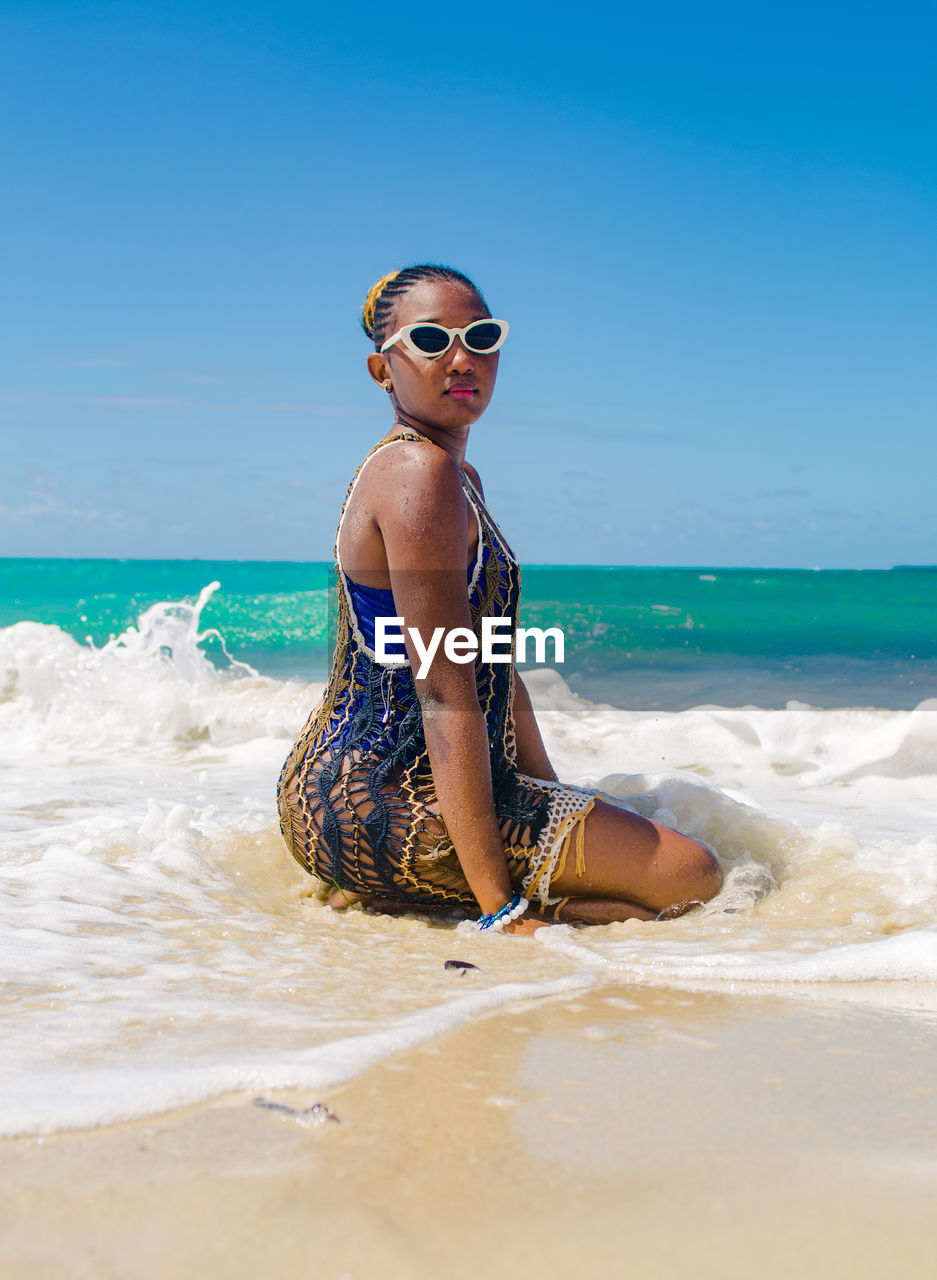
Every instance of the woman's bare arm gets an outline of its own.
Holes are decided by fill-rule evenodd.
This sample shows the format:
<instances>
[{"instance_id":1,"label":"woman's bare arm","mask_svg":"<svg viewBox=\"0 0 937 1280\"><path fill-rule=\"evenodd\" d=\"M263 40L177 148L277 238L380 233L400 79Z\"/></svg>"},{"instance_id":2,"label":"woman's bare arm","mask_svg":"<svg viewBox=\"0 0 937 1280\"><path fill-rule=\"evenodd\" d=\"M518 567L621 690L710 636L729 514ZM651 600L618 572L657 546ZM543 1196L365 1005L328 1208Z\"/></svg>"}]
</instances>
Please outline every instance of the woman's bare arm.
<instances>
[{"instance_id":1,"label":"woman's bare arm","mask_svg":"<svg viewBox=\"0 0 937 1280\"><path fill-rule=\"evenodd\" d=\"M513 711L517 754L517 764L520 771L531 777L556 781L557 776L549 760L540 732L527 689L515 667Z\"/></svg>"},{"instance_id":2,"label":"woman's bare arm","mask_svg":"<svg viewBox=\"0 0 937 1280\"><path fill-rule=\"evenodd\" d=\"M397 613L403 618L406 650L415 676L422 658L406 628L417 628L425 647L438 627L446 633L459 626L472 632L472 618L466 587L467 539L464 495L456 463L441 449L403 442L395 446L394 484L383 492L375 513L384 541ZM493 803L487 723L478 701L473 662L451 662L440 644L423 679L413 679L422 712L425 738L440 808L471 890L484 914L498 910L512 895L502 838Z\"/></svg>"}]
</instances>

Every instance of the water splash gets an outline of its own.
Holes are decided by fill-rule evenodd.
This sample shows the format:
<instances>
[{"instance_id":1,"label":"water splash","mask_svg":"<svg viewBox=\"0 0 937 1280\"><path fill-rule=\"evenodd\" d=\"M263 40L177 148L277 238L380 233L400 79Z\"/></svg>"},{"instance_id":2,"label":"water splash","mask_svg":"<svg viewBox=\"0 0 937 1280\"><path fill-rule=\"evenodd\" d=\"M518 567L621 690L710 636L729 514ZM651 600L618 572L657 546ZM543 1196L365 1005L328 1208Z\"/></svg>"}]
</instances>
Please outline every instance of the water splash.
<instances>
[{"instance_id":1,"label":"water splash","mask_svg":"<svg viewBox=\"0 0 937 1280\"><path fill-rule=\"evenodd\" d=\"M195 600L163 601L148 607L133 624L99 648L89 641L83 645L56 626L22 621L0 631L0 728L18 743L18 749L67 746L96 751L132 746L177 746L206 739L219 744L268 737L288 738L295 734L318 691L295 682L286 684L260 675L252 666L232 656L221 633L215 628L199 629L201 612L220 585L216 580L203 588Z\"/></svg>"},{"instance_id":2,"label":"water splash","mask_svg":"<svg viewBox=\"0 0 937 1280\"><path fill-rule=\"evenodd\" d=\"M144 657L156 657L172 663L181 678L194 682L214 675L219 669L219 664L211 662L202 646L211 641L216 641L226 662L228 673L259 678L259 673L250 665L232 657L220 632L214 628L198 631L201 613L213 594L220 590L221 584L216 579L201 590L194 604L184 601L156 603L139 616L137 627L130 626L120 635L109 640L101 649L100 653L126 653Z\"/></svg>"}]
</instances>

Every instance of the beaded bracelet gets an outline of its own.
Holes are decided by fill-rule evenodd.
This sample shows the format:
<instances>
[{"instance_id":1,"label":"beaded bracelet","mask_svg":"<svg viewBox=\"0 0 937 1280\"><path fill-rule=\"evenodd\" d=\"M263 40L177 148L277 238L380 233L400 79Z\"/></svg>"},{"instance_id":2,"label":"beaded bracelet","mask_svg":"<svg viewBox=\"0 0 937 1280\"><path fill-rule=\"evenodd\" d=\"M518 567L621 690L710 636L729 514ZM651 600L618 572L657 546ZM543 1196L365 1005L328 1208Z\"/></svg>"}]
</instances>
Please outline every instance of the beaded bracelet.
<instances>
[{"instance_id":1,"label":"beaded bracelet","mask_svg":"<svg viewBox=\"0 0 937 1280\"><path fill-rule=\"evenodd\" d=\"M506 904L495 913L482 915L476 925L477 929L482 932L490 931L497 932L502 932L505 924L510 922L523 915L529 906L529 902L518 891Z\"/></svg>"}]
</instances>

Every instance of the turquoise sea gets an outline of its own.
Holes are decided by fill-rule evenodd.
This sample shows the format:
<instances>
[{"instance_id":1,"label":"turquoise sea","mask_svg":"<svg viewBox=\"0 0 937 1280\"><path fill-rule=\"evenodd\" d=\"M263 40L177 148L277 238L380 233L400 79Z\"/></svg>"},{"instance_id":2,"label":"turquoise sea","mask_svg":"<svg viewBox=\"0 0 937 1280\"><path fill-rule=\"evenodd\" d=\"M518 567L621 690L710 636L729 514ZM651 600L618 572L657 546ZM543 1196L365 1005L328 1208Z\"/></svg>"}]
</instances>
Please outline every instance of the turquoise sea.
<instances>
[{"instance_id":1,"label":"turquoise sea","mask_svg":"<svg viewBox=\"0 0 937 1280\"><path fill-rule=\"evenodd\" d=\"M783 707L792 699L820 707L856 705L908 710L937 692L937 569L907 568L879 571L531 566L523 569L522 625L561 626L567 638L563 675L575 693L620 707L674 711L705 703ZM0 559L0 628L25 619L59 627L75 639L98 647L136 623L141 612L158 602L191 601L212 581L220 584L201 612L201 631L216 630L231 656L276 679L323 680L328 662L331 563L146 560ZM209 637L202 646L223 666L221 639Z\"/></svg>"}]
</instances>

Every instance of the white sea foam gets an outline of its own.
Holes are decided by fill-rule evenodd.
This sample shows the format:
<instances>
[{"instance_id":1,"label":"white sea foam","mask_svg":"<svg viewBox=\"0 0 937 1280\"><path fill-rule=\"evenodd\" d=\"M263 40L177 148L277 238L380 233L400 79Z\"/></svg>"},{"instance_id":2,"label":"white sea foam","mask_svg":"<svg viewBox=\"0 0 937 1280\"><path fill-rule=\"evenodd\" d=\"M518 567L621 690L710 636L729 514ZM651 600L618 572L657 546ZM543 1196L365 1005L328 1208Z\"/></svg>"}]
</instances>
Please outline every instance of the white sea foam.
<instances>
[{"instance_id":1,"label":"white sea foam","mask_svg":"<svg viewBox=\"0 0 937 1280\"><path fill-rule=\"evenodd\" d=\"M726 868L726 887L708 906L671 923L541 931L535 939L481 938L467 926L431 926L421 919L331 913L312 896L313 882L288 858L275 825L276 772L321 687L267 680L231 659L197 627L208 588L196 605L154 605L133 628L97 650L52 627L24 622L0 631L0 948L5 1019L0 1051L0 1133L34 1132L114 1121L239 1088L326 1087L403 1048L509 1002L560 995L593 983L766 984L801 996L842 983L882 1001L900 983L937 992L937 701L908 712L700 707L679 714L631 713L581 700L551 671L526 676L559 776L592 785L715 845ZM466 975L443 967L455 956L480 966Z\"/></svg>"}]
</instances>

